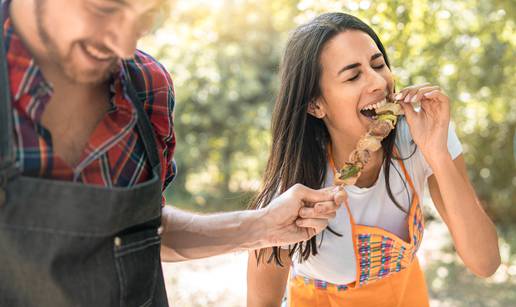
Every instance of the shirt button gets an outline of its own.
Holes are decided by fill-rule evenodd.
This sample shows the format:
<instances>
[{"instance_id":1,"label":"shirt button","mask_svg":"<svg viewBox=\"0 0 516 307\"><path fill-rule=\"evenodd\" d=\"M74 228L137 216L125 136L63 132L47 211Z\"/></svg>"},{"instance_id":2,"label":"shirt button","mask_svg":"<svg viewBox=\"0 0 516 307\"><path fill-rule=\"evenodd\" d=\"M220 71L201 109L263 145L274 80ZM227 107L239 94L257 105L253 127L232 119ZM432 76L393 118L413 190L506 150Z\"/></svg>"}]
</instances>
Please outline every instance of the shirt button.
<instances>
[{"instance_id":1,"label":"shirt button","mask_svg":"<svg viewBox=\"0 0 516 307\"><path fill-rule=\"evenodd\" d=\"M120 237L118 237L118 236L114 238L114 244L116 247L120 247L122 245L122 241Z\"/></svg>"}]
</instances>

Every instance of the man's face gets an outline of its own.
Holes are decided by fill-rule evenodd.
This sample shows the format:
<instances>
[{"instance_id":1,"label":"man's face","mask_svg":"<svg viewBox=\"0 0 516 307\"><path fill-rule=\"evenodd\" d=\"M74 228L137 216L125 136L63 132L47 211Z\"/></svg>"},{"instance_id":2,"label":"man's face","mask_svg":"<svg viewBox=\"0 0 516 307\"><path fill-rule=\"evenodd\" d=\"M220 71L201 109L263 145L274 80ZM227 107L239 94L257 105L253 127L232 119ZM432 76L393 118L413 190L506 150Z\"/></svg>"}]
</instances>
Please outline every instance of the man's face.
<instances>
[{"instance_id":1,"label":"man's face","mask_svg":"<svg viewBox=\"0 0 516 307\"><path fill-rule=\"evenodd\" d=\"M132 57L135 51L137 40L147 32L155 20L160 0L36 0L35 5L38 35L44 45L46 52L44 56L54 62L72 82L92 84L105 81L118 66L120 60Z\"/></svg>"}]
</instances>

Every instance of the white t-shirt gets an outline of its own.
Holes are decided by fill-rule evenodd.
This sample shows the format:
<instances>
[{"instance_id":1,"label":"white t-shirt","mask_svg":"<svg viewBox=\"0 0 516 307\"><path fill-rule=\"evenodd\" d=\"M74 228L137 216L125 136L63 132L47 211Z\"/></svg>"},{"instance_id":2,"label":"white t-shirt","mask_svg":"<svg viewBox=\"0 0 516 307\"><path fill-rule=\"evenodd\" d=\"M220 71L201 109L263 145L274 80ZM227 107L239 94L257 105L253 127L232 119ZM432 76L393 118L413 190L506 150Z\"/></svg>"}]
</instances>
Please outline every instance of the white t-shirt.
<instances>
[{"instance_id":1,"label":"white t-shirt","mask_svg":"<svg viewBox=\"0 0 516 307\"><path fill-rule=\"evenodd\" d=\"M321 243L321 234L317 235L318 254L301 263L297 259L297 252L293 262L293 268L296 274L337 284L346 284L356 280L356 260L352 241L350 220L345 206L341 206L338 210L335 218L329 221L329 226L343 237L339 237L326 230L324 232L324 237ZM402 212L391 200L388 195L384 175L384 169L383 164L374 186L363 188L355 186L344 186L348 196L350 209L356 224L379 227L389 231L408 241L408 231L406 219L406 213ZM416 191L421 199L424 191L424 187L428 177L432 174L432 170L418 148L413 156L403 162L414 184ZM399 204L408 212L409 202L412 198L410 187L398 162L393 160L394 164L391 164L389 177L390 187L393 195ZM415 145L412 140L406 119L400 118L397 128L396 144L402 157L406 158L414 151ZM448 148L453 160L463 151L452 124L450 124L448 136ZM328 165L327 173L324 186L330 186L333 182L333 172ZM406 189L400 177L401 175L406 183Z\"/></svg>"}]
</instances>

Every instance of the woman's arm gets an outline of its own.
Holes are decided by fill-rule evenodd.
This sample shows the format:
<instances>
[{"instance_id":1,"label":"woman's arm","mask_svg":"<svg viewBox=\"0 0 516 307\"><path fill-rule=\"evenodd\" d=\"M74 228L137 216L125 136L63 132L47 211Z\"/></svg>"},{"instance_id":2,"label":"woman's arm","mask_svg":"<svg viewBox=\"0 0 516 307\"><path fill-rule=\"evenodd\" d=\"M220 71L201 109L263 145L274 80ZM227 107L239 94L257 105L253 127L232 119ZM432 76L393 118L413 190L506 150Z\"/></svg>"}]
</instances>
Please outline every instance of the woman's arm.
<instances>
[{"instance_id":1,"label":"woman's arm","mask_svg":"<svg viewBox=\"0 0 516 307\"><path fill-rule=\"evenodd\" d=\"M497 234L495 227L483 209L468 178L465 163L461 154L453 161L449 155L437 158L433 161L428 161L434 173L428 180L429 191L436 208L446 224L452 236L457 252L468 268L477 275L483 277L490 277L500 265L500 257Z\"/></svg>"},{"instance_id":2,"label":"woman's arm","mask_svg":"<svg viewBox=\"0 0 516 307\"><path fill-rule=\"evenodd\" d=\"M413 139L433 171L433 175L428 180L430 192L436 207L450 231L458 254L470 270L479 276L487 277L493 274L500 264L500 259L496 229L482 208L467 175L465 163L461 155L453 161L448 149L447 143L450 118L450 104L449 99L438 86L424 84L409 87L396 94L395 99L400 101L406 117ZM421 110L417 113L411 103L421 102Z\"/></svg>"},{"instance_id":3,"label":"woman's arm","mask_svg":"<svg viewBox=\"0 0 516 307\"><path fill-rule=\"evenodd\" d=\"M247 307L279 307L284 294L291 265L291 261L288 255L288 251L283 249L280 251L283 267L277 266L274 262L268 263L266 261L272 252L270 248L265 251L265 257L262 258L258 265L254 250L249 252L247 275Z\"/></svg>"}]
</instances>

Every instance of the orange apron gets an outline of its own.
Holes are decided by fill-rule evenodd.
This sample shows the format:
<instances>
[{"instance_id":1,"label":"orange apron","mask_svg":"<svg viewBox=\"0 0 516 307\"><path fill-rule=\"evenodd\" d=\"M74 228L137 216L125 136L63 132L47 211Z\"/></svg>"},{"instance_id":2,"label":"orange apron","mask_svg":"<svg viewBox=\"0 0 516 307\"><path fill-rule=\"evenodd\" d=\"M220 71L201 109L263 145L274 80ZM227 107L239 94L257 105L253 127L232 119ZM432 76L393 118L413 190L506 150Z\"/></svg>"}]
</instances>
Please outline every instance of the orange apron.
<instances>
[{"instance_id":1,"label":"orange apron","mask_svg":"<svg viewBox=\"0 0 516 307\"><path fill-rule=\"evenodd\" d=\"M356 224L348 206L346 206L350 219L356 262L356 277L355 282L344 285L338 285L291 274L288 289L288 306L295 307L335 307L339 306L382 307L396 306L401 307L422 307L429 306L429 300L423 272L420 267L416 254L422 240L424 229L424 221L419 199L412 181L401 160L398 161L410 186L413 196L407 221L409 232L410 242L405 241L389 231L380 228ZM333 161L329 160L333 167Z\"/></svg>"}]
</instances>

